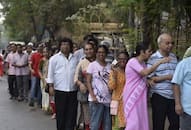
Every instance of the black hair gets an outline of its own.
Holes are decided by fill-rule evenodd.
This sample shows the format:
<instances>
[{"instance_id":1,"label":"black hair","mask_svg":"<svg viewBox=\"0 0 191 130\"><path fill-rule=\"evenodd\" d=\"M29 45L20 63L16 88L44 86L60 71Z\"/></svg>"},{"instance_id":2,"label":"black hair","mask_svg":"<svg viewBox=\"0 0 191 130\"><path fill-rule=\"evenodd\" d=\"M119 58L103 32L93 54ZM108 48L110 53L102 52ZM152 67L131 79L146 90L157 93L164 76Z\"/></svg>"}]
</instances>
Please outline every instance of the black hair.
<instances>
[{"instance_id":1,"label":"black hair","mask_svg":"<svg viewBox=\"0 0 191 130\"><path fill-rule=\"evenodd\" d=\"M71 54L73 51L73 43L71 39L69 38L65 38L67 37L63 38L60 40L59 41L59 49L60 49L62 42L65 42L69 43L70 49Z\"/></svg>"},{"instance_id":2,"label":"black hair","mask_svg":"<svg viewBox=\"0 0 191 130\"><path fill-rule=\"evenodd\" d=\"M107 55L109 51L109 50L106 45L99 45L97 49L98 51L99 48L103 48L105 51Z\"/></svg>"},{"instance_id":3,"label":"black hair","mask_svg":"<svg viewBox=\"0 0 191 130\"><path fill-rule=\"evenodd\" d=\"M97 47L98 45L98 39L92 34L88 34L83 37L84 42L89 42L90 41L94 42L94 46Z\"/></svg>"},{"instance_id":4,"label":"black hair","mask_svg":"<svg viewBox=\"0 0 191 130\"><path fill-rule=\"evenodd\" d=\"M126 51L122 51L118 53L117 56L118 58L120 54L123 54L127 56L129 60L129 53Z\"/></svg>"},{"instance_id":5,"label":"black hair","mask_svg":"<svg viewBox=\"0 0 191 130\"><path fill-rule=\"evenodd\" d=\"M17 48L18 46L22 47L22 45L20 44L16 44Z\"/></svg>"},{"instance_id":6,"label":"black hair","mask_svg":"<svg viewBox=\"0 0 191 130\"><path fill-rule=\"evenodd\" d=\"M136 51L135 49L136 53L135 56L139 56L142 50L144 52L149 48L149 44L148 44L144 42L139 42L138 44L137 42Z\"/></svg>"},{"instance_id":7,"label":"black hair","mask_svg":"<svg viewBox=\"0 0 191 130\"><path fill-rule=\"evenodd\" d=\"M84 36L83 39L85 41L89 40L90 39L94 39L96 37L92 34L88 34Z\"/></svg>"},{"instance_id":8,"label":"black hair","mask_svg":"<svg viewBox=\"0 0 191 130\"><path fill-rule=\"evenodd\" d=\"M95 47L95 46L94 42L88 41L86 41L83 47L85 49L86 44L87 45L91 45L94 49Z\"/></svg>"}]
</instances>

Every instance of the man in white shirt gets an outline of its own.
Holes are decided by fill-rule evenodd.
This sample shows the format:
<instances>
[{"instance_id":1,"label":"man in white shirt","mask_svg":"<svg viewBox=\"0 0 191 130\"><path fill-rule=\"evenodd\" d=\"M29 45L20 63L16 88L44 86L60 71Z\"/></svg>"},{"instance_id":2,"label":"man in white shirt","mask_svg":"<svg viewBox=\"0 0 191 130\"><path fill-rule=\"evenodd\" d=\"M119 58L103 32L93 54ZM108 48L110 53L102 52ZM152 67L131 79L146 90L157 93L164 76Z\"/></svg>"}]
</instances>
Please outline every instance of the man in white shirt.
<instances>
[{"instance_id":1,"label":"man in white shirt","mask_svg":"<svg viewBox=\"0 0 191 130\"><path fill-rule=\"evenodd\" d=\"M74 75L76 67L79 61L79 59L77 55L73 54L72 53L73 44L71 39L67 38L65 38L61 40L59 44L60 48L60 52L51 57L50 62L49 60L48 74L47 83L48 81L50 87L49 90L50 95L55 95L56 114L57 126L57 130L74 130L75 124L76 124L77 106L78 102L77 101L77 89L74 82Z\"/></svg>"}]
</instances>

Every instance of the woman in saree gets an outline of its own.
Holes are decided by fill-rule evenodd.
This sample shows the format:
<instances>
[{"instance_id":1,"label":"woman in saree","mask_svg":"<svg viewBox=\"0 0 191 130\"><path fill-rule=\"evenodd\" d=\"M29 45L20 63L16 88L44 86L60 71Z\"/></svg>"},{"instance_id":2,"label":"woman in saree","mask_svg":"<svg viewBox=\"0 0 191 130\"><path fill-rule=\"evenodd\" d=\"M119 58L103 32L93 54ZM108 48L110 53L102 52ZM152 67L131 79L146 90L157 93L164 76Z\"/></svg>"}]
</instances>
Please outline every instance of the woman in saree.
<instances>
[{"instance_id":1,"label":"woman in saree","mask_svg":"<svg viewBox=\"0 0 191 130\"><path fill-rule=\"evenodd\" d=\"M43 57L40 61L39 68L39 74L41 79L41 83L42 99L42 110L46 112L48 112L50 110L49 105L49 94L45 92L46 82L47 75L48 71L48 62L49 56L48 49L46 46L43 50Z\"/></svg>"},{"instance_id":2,"label":"woman in saree","mask_svg":"<svg viewBox=\"0 0 191 130\"><path fill-rule=\"evenodd\" d=\"M139 43L136 47L136 57L131 58L128 62L125 69L126 79L125 88L124 86L123 95L123 100L125 117L126 125L125 130L149 130L148 112L147 105L147 83L146 76L150 74L152 72L161 64L168 62L171 59L167 58L164 58L155 63L154 65L149 68L146 68L145 60L146 61L151 56L152 52L151 48L148 44L144 43Z\"/></svg>"}]
</instances>

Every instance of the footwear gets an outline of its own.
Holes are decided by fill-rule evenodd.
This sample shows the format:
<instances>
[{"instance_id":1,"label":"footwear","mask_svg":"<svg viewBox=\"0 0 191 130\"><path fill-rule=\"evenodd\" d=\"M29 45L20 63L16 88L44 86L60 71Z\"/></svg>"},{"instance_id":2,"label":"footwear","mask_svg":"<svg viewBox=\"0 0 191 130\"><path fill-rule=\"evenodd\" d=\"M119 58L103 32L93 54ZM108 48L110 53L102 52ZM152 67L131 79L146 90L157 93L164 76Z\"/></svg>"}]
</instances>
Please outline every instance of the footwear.
<instances>
[{"instance_id":1,"label":"footwear","mask_svg":"<svg viewBox=\"0 0 191 130\"><path fill-rule=\"evenodd\" d=\"M30 101L29 105L30 107L34 107L34 102Z\"/></svg>"},{"instance_id":2,"label":"footwear","mask_svg":"<svg viewBox=\"0 0 191 130\"><path fill-rule=\"evenodd\" d=\"M85 130L90 130L90 129L89 125L85 125Z\"/></svg>"},{"instance_id":3,"label":"footwear","mask_svg":"<svg viewBox=\"0 0 191 130\"><path fill-rule=\"evenodd\" d=\"M20 97L19 96L17 100L20 102L24 100L24 99Z\"/></svg>"},{"instance_id":4,"label":"footwear","mask_svg":"<svg viewBox=\"0 0 191 130\"><path fill-rule=\"evenodd\" d=\"M13 97L14 100L17 100L19 98L17 97Z\"/></svg>"},{"instance_id":5,"label":"footwear","mask_svg":"<svg viewBox=\"0 0 191 130\"><path fill-rule=\"evenodd\" d=\"M13 100L14 97L12 96L8 99Z\"/></svg>"},{"instance_id":6,"label":"footwear","mask_svg":"<svg viewBox=\"0 0 191 130\"><path fill-rule=\"evenodd\" d=\"M84 130L85 126L84 123L80 123L79 125L78 123L77 129L80 130Z\"/></svg>"},{"instance_id":7,"label":"footwear","mask_svg":"<svg viewBox=\"0 0 191 130\"><path fill-rule=\"evenodd\" d=\"M51 119L56 119L56 113L54 113L51 117Z\"/></svg>"},{"instance_id":8,"label":"footwear","mask_svg":"<svg viewBox=\"0 0 191 130\"><path fill-rule=\"evenodd\" d=\"M28 103L28 99L23 100L27 103Z\"/></svg>"}]
</instances>

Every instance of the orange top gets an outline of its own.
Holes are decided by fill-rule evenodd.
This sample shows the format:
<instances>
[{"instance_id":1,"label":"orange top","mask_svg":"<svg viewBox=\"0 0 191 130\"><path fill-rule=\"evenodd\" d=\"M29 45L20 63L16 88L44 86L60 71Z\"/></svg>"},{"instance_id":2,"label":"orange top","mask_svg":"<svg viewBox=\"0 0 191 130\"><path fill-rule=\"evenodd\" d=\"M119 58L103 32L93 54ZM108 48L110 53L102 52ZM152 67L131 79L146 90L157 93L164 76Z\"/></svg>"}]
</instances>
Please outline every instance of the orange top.
<instances>
[{"instance_id":1,"label":"orange top","mask_svg":"<svg viewBox=\"0 0 191 130\"><path fill-rule=\"evenodd\" d=\"M118 121L118 127L125 127L125 123L124 112L123 107L122 94L125 83L125 72L122 71L118 69L114 69L116 70L111 70L109 78L109 83L108 83L110 91L111 89L112 91L112 100L117 100L119 101L118 114L117 113Z\"/></svg>"}]
</instances>

